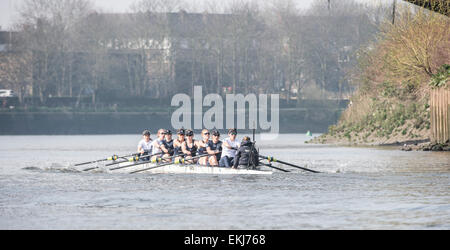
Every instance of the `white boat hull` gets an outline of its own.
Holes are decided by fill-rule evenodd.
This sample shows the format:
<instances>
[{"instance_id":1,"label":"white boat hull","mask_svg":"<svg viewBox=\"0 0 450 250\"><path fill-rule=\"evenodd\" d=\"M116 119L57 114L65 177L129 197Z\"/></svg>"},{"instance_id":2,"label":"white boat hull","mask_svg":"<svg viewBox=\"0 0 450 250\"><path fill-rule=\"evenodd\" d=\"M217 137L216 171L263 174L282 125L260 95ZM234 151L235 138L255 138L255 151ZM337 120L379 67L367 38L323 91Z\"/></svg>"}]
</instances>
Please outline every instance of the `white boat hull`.
<instances>
[{"instance_id":1,"label":"white boat hull","mask_svg":"<svg viewBox=\"0 0 450 250\"><path fill-rule=\"evenodd\" d=\"M113 170L113 172L131 172L149 168L152 168L148 170L140 172L141 173L167 174L219 174L242 175L269 175L273 173L272 171L259 170L237 169L218 167L203 166L194 164L190 165L182 165L174 164L157 167L156 168L157 165L150 163L124 168L117 170ZM131 164L120 164L121 168L123 166L129 165Z\"/></svg>"}]
</instances>

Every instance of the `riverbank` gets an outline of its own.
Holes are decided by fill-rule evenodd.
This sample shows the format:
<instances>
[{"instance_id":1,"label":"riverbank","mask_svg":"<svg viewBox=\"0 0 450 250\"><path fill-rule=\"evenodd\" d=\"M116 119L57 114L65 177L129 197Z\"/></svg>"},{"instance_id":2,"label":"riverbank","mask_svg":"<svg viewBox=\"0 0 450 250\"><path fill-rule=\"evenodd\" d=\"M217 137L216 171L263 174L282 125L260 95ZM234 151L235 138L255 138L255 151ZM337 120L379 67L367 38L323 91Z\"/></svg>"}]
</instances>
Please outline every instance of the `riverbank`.
<instances>
[{"instance_id":1,"label":"riverbank","mask_svg":"<svg viewBox=\"0 0 450 250\"><path fill-rule=\"evenodd\" d=\"M429 137L430 130L424 130L422 131L416 131L414 138L406 135L398 135L388 138L384 137L382 138L375 136L369 136L365 138L357 137L356 133L349 134L348 137L341 132L332 136L327 132L304 143L319 144L329 144L341 146L375 146L379 147L386 146L391 146L396 147L400 150L405 151L450 151L450 143L431 143Z\"/></svg>"},{"instance_id":2,"label":"riverbank","mask_svg":"<svg viewBox=\"0 0 450 250\"><path fill-rule=\"evenodd\" d=\"M397 145L406 151L419 150L426 150L441 151L448 150L448 141L441 144L430 144L432 125L431 109L430 104L433 99L430 95L431 91L437 88L445 88L450 79L450 65L446 64L450 58L447 42L450 36L448 19L438 15L429 15L421 11L412 14L409 9L400 11L395 24L387 23L383 25L377 40L368 48L361 51L358 64L354 71L353 80L359 84L357 90L350 99L350 103L336 124L330 127L327 132L321 136L310 141L312 143L323 143L341 145L362 145L374 146ZM444 116L442 111L442 120Z\"/></svg>"}]
</instances>

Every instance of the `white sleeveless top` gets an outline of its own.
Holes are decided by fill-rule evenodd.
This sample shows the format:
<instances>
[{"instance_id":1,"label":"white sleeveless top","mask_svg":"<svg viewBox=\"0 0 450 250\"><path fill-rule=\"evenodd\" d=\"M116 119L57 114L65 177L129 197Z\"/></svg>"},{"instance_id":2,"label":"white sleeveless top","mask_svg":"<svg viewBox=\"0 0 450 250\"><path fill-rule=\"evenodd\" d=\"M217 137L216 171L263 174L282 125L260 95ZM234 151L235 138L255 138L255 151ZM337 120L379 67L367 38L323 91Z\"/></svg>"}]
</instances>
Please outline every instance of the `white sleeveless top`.
<instances>
[{"instance_id":1,"label":"white sleeveless top","mask_svg":"<svg viewBox=\"0 0 450 250\"><path fill-rule=\"evenodd\" d=\"M142 139L138 144L138 148L141 147L142 149L150 154L152 149L152 142L154 141L150 140L147 142L146 143L145 139Z\"/></svg>"},{"instance_id":2,"label":"white sleeveless top","mask_svg":"<svg viewBox=\"0 0 450 250\"><path fill-rule=\"evenodd\" d=\"M222 157L227 156L233 158L235 157L237 150L230 149L225 146L222 146ZM240 142L236 139L233 141L232 142L230 138L226 138L223 142L227 142L229 146L236 148L239 148L240 146Z\"/></svg>"},{"instance_id":3,"label":"white sleeveless top","mask_svg":"<svg viewBox=\"0 0 450 250\"><path fill-rule=\"evenodd\" d=\"M162 145L162 141L158 139L155 139L152 144L152 153L151 153L152 155L162 153L162 150L157 146L161 146Z\"/></svg>"}]
</instances>

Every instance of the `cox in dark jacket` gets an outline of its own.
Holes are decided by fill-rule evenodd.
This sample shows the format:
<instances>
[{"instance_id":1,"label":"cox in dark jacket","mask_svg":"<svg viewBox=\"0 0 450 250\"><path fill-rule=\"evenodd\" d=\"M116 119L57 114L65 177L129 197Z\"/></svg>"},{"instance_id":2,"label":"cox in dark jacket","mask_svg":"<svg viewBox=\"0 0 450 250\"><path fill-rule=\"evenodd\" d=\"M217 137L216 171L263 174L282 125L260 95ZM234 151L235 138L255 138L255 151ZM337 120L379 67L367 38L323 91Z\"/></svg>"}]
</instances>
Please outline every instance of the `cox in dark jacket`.
<instances>
[{"instance_id":1,"label":"cox in dark jacket","mask_svg":"<svg viewBox=\"0 0 450 250\"><path fill-rule=\"evenodd\" d=\"M239 166L245 166L246 168L250 168L254 169L255 167L259 165L259 158L258 151L254 148L254 143L249 140L251 139L247 136L243 138L241 145L237 152L234 160L234 164L233 168L237 168Z\"/></svg>"}]
</instances>

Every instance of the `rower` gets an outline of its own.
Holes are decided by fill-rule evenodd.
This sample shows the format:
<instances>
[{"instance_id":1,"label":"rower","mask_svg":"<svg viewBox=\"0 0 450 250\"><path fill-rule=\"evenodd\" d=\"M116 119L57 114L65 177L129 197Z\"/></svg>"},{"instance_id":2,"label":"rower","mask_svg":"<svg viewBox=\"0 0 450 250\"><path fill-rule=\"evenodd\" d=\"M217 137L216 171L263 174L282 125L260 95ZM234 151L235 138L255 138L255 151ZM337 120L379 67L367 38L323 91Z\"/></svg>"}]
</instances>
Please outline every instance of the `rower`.
<instances>
[{"instance_id":1,"label":"rower","mask_svg":"<svg viewBox=\"0 0 450 250\"><path fill-rule=\"evenodd\" d=\"M219 161L221 157L222 146L222 142L220 139L220 135L219 131L215 130L213 131L212 132L212 140L209 141L206 147L207 152L210 156L208 157L208 161L211 167L212 166L217 166L219 165Z\"/></svg>"},{"instance_id":2,"label":"rower","mask_svg":"<svg viewBox=\"0 0 450 250\"><path fill-rule=\"evenodd\" d=\"M157 161L157 159L162 157L163 153L161 146L165 137L165 129L159 129L157 135L157 139L154 140L152 144L152 155L153 155L151 159L153 163L153 161Z\"/></svg>"},{"instance_id":3,"label":"rower","mask_svg":"<svg viewBox=\"0 0 450 250\"><path fill-rule=\"evenodd\" d=\"M183 153L181 148L183 143L185 140L185 130L182 128L177 131L177 136L178 138L174 140L173 144L174 150L174 154L175 156L179 156L174 159L175 161L179 161Z\"/></svg>"},{"instance_id":4,"label":"rower","mask_svg":"<svg viewBox=\"0 0 450 250\"><path fill-rule=\"evenodd\" d=\"M201 133L202 139L203 140L197 141L196 140L196 145L198 149L198 155L205 155L207 152L206 147L210 140L210 133L208 129L203 129ZM208 156L203 157L199 158L198 163L201 165L207 165L208 161Z\"/></svg>"},{"instance_id":5,"label":"rower","mask_svg":"<svg viewBox=\"0 0 450 250\"><path fill-rule=\"evenodd\" d=\"M241 145L235 156L233 168L238 168L239 166L248 169L255 169L259 164L259 158L258 151L255 149L253 141L252 143L249 136L245 136L242 141Z\"/></svg>"},{"instance_id":6,"label":"rower","mask_svg":"<svg viewBox=\"0 0 450 250\"><path fill-rule=\"evenodd\" d=\"M197 158L195 159L191 159L191 158L196 156L197 152L197 148L195 140L193 139L194 135L193 131L191 130L187 130L186 133L186 139L182 144L182 151L185 156L186 162L190 163L192 164L197 163Z\"/></svg>"},{"instance_id":7,"label":"rower","mask_svg":"<svg viewBox=\"0 0 450 250\"><path fill-rule=\"evenodd\" d=\"M142 134L143 138L143 139L139 141L138 146L137 152L139 153L139 156L142 156L151 154L152 150L152 139L150 138L150 134L151 135L149 130L144 130ZM140 158L141 161L148 161L149 159L149 157L143 157L145 158Z\"/></svg>"},{"instance_id":8,"label":"rower","mask_svg":"<svg viewBox=\"0 0 450 250\"><path fill-rule=\"evenodd\" d=\"M172 134L171 130L167 129L166 131L165 129L165 138L162 142L161 149L163 153L163 158L168 158L163 162L171 162L171 156L175 155L174 154L174 141L172 138Z\"/></svg>"},{"instance_id":9,"label":"rower","mask_svg":"<svg viewBox=\"0 0 450 250\"><path fill-rule=\"evenodd\" d=\"M232 167L234 163L234 159L236 152L240 145L240 144L241 143L236 140L237 130L235 129L229 129L228 134L229 138L226 138L223 142L222 147L223 149L219 164L220 167Z\"/></svg>"}]
</instances>

